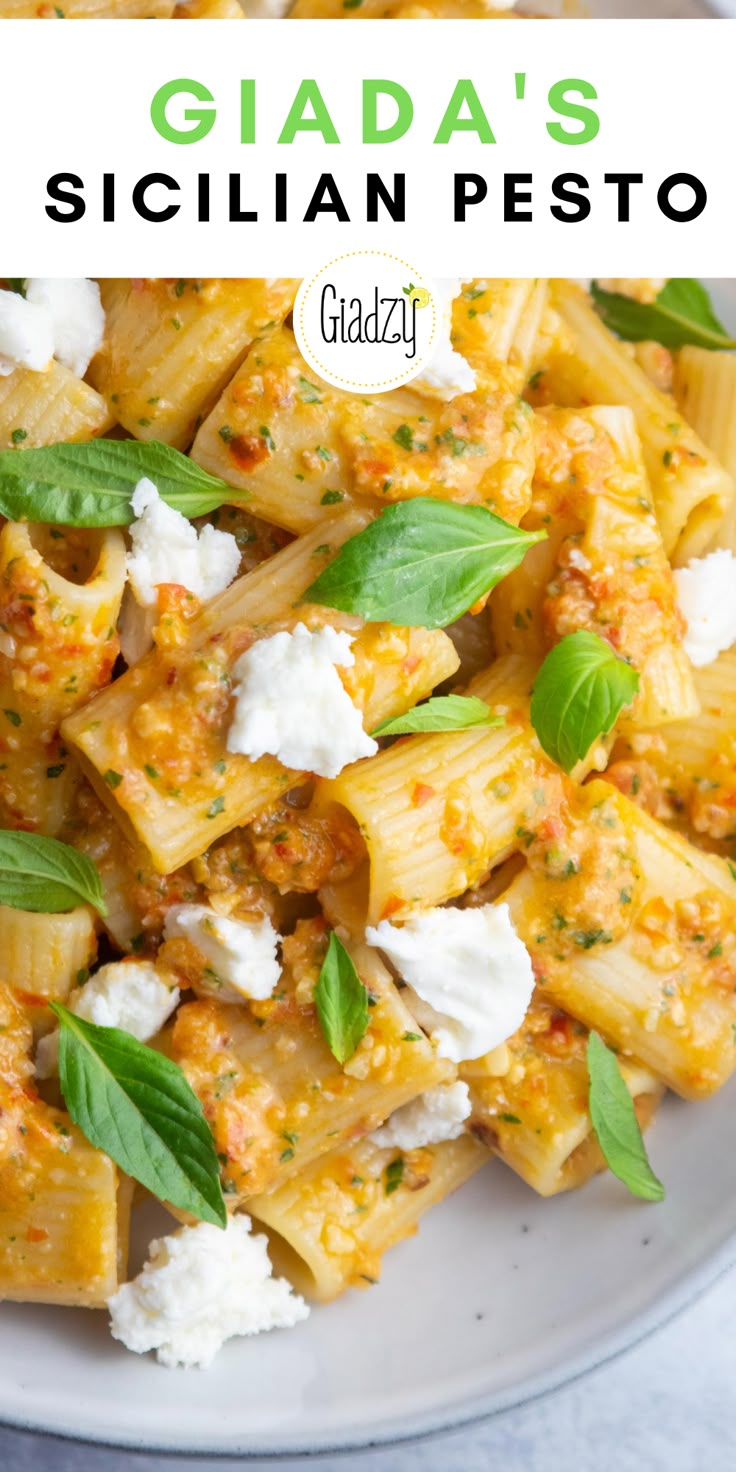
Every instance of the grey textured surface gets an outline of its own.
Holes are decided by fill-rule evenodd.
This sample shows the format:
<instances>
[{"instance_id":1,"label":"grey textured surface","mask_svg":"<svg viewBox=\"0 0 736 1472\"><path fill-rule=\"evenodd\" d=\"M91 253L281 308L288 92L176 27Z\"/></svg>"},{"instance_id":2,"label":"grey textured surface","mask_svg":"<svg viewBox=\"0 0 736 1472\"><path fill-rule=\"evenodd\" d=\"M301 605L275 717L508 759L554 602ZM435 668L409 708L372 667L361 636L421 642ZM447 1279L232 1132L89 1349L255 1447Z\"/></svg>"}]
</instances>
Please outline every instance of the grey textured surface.
<instances>
[{"instance_id":1,"label":"grey textured surface","mask_svg":"<svg viewBox=\"0 0 736 1472\"><path fill-rule=\"evenodd\" d=\"M249 1472L319 1467L321 1472L496 1472L553 1472L564 1466L594 1472L695 1472L700 1465L709 1472L731 1472L736 1464L736 1431L733 1414L736 1379L736 1273L734 1269L677 1319L617 1360L548 1397L477 1426L426 1441L350 1456L321 1457L314 1461L245 1462ZM0 1467L3 1472L167 1472L176 1466L197 1472L237 1465L203 1459L182 1459L120 1453L0 1429Z\"/></svg>"}]
</instances>

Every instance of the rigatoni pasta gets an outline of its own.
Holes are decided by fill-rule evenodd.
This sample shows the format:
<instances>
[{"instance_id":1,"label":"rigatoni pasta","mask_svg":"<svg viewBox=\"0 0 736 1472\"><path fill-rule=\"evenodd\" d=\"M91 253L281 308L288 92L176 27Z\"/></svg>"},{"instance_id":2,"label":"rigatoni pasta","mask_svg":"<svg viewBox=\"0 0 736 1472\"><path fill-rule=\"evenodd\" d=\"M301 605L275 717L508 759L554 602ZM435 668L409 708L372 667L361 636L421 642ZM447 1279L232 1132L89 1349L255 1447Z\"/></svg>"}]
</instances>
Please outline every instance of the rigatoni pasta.
<instances>
[{"instance_id":1,"label":"rigatoni pasta","mask_svg":"<svg viewBox=\"0 0 736 1472\"><path fill-rule=\"evenodd\" d=\"M81 759L100 796L124 816L126 830L141 839L163 873L199 854L213 839L252 818L298 779L270 756L254 764L227 752L226 735L230 712L231 667L254 640L307 619L316 628L327 619L324 610L298 602L315 573L363 522L356 512L332 526L326 543L324 527L295 543L231 587L188 627L183 644L157 648L81 715L64 723L64 737ZM414 703L452 673L458 662L453 646L441 631L403 630L373 623L362 628L354 618L345 625L355 636L355 666L349 679L369 729ZM188 731L189 751L171 741L175 729L183 724Z\"/></svg>"},{"instance_id":2,"label":"rigatoni pasta","mask_svg":"<svg viewBox=\"0 0 736 1472\"><path fill-rule=\"evenodd\" d=\"M736 888L728 865L716 856L705 854L658 823L602 780L585 786L572 811L573 829L587 818L600 840L582 851L579 834L568 839L577 867L571 879L553 879L545 872L539 881L532 865L514 881L505 896L516 925L535 958L537 979L543 994L653 1069L669 1086L690 1099L707 1095L726 1082L736 1064L733 1042L736 1013L731 949L736 918ZM587 929L581 922L581 913L597 921Z\"/></svg>"},{"instance_id":3,"label":"rigatoni pasta","mask_svg":"<svg viewBox=\"0 0 736 1472\"><path fill-rule=\"evenodd\" d=\"M493 292L491 284L470 282L455 303L455 314L470 300L479 302L473 320L456 329L457 315L453 318L453 338L467 347L467 361L485 365L477 371L484 391L458 395L448 402L423 396L409 386L368 399L313 381L314 376L299 353L293 332L285 326L254 346L199 432L191 452L194 460L242 493L246 490L254 513L304 533L352 502L372 507L427 494L450 500L486 504L506 518L517 522L529 504L533 463L530 414L519 394L524 382L523 365L544 303L534 282L499 283L517 290ZM487 300L494 328L474 327Z\"/></svg>"},{"instance_id":4,"label":"rigatoni pasta","mask_svg":"<svg viewBox=\"0 0 736 1472\"><path fill-rule=\"evenodd\" d=\"M588 1029L549 1001L541 990L536 991L520 1031L486 1057L464 1065L460 1073L469 1085L472 1108L469 1128L472 1135L495 1153L541 1195L549 1196L580 1187L607 1164L593 1132L588 1105L588 1075L585 1058ZM624 1059L621 1065L624 1080L633 1098L639 1123L644 1127L651 1121L665 1088L653 1073L634 1060Z\"/></svg>"},{"instance_id":5,"label":"rigatoni pasta","mask_svg":"<svg viewBox=\"0 0 736 1472\"><path fill-rule=\"evenodd\" d=\"M0 449L22 446L29 448L53 443L58 440L69 442L88 440L111 429L116 417L102 397L87 382L78 378L61 363L55 362L39 384L39 374L27 369L17 368L6 376L0 376Z\"/></svg>"},{"instance_id":6,"label":"rigatoni pasta","mask_svg":"<svg viewBox=\"0 0 736 1472\"><path fill-rule=\"evenodd\" d=\"M640 673L640 691L628 719L651 727L697 715L698 705L690 662L682 644L683 620L677 608L674 582L657 525L634 418L625 408L603 408L541 411L537 428L537 459L532 508L522 522L526 529L549 528L547 539L531 550L523 565L502 582L490 600L497 651L536 649L539 653L565 635L583 627L608 636Z\"/></svg>"},{"instance_id":7,"label":"rigatoni pasta","mask_svg":"<svg viewBox=\"0 0 736 1472\"><path fill-rule=\"evenodd\" d=\"M119 422L139 439L158 439L185 449L191 442L202 419L254 339L280 321L291 308L297 283L283 280L272 283L247 279L239 283L183 279L176 281L109 281L103 284L103 302L108 320L105 342L90 371L91 382L106 399Z\"/></svg>"},{"instance_id":8,"label":"rigatoni pasta","mask_svg":"<svg viewBox=\"0 0 736 1472\"><path fill-rule=\"evenodd\" d=\"M322 1155L377 1128L384 1117L387 1097L390 1111L452 1076L452 1067L434 1055L425 1037L415 1034L413 1019L375 953L364 946L354 950L358 971L371 996L370 1026L353 1058L341 1070L330 1053L309 1003L327 946L325 923L303 920L284 944L284 965L277 997L253 1006L251 1012L206 998L207 981L196 953L187 955L180 942L167 941L161 954L203 992L203 998L181 1007L168 1048L196 1089L212 1126L232 1204L269 1192L300 1174Z\"/></svg>"},{"instance_id":9,"label":"rigatoni pasta","mask_svg":"<svg viewBox=\"0 0 736 1472\"><path fill-rule=\"evenodd\" d=\"M677 356L674 384L675 397L682 412L731 476L736 476L736 431L734 427L734 397L736 390L736 358L729 352L709 352L696 346L685 346ZM716 528L712 546L736 550L736 497L721 524Z\"/></svg>"},{"instance_id":10,"label":"rigatoni pasta","mask_svg":"<svg viewBox=\"0 0 736 1472\"><path fill-rule=\"evenodd\" d=\"M441 19L506 19L514 12L514 3L493 5L484 0L395 0L391 4L384 0L331 0L242 0L242 4L235 0L172 0L66 0L64 7L48 4L34 5L31 0L0 0L0 19L289 19L363 19L392 18L412 20ZM545 0L544 14L549 17L580 14L576 0Z\"/></svg>"},{"instance_id":11,"label":"rigatoni pasta","mask_svg":"<svg viewBox=\"0 0 736 1472\"><path fill-rule=\"evenodd\" d=\"M174 13L174 0L66 0L63 7L50 4L38 4L33 0L0 0L0 19L169 19Z\"/></svg>"},{"instance_id":12,"label":"rigatoni pasta","mask_svg":"<svg viewBox=\"0 0 736 1472\"><path fill-rule=\"evenodd\" d=\"M529 721L528 704L535 668L517 655L500 659L468 687L469 693L489 703L505 720L498 728L435 736L409 737L365 764L349 770L329 784L320 784L318 802L343 806L359 826L367 846L370 863L369 921L373 922L411 912L420 896L434 906L464 892L527 841L530 816L558 800L559 777L541 750Z\"/></svg>"},{"instance_id":13,"label":"rigatoni pasta","mask_svg":"<svg viewBox=\"0 0 736 1472\"><path fill-rule=\"evenodd\" d=\"M121 1181L112 1160L91 1146L65 1113L38 1100L29 1086L30 1025L8 987L0 985L0 1104L8 1146L0 1157L0 1298L101 1308L125 1272L132 1183Z\"/></svg>"},{"instance_id":14,"label":"rigatoni pasta","mask_svg":"<svg viewBox=\"0 0 736 1472\"><path fill-rule=\"evenodd\" d=\"M64 914L37 913L0 905L0 935L3 940L3 982L22 999L23 1005L38 1030L51 1025L47 1003L53 1000L66 1001L72 989L85 981L97 954L97 930L94 912L87 906L79 906Z\"/></svg>"},{"instance_id":15,"label":"rigatoni pasta","mask_svg":"<svg viewBox=\"0 0 736 1472\"><path fill-rule=\"evenodd\" d=\"M627 404L635 414L660 530L667 555L681 562L699 554L709 544L734 497L733 479L675 407L670 397L655 388L642 370L600 320L585 293L572 283L559 282L554 284L553 305L559 315L560 329L546 346L545 358L539 370L553 402L569 404Z\"/></svg>"},{"instance_id":16,"label":"rigatoni pasta","mask_svg":"<svg viewBox=\"0 0 736 1472\"><path fill-rule=\"evenodd\" d=\"M455 1190L488 1161L488 1150L466 1133L461 1138L418 1150L405 1157L390 1147L381 1147L368 1140L358 1141L318 1160L295 1178L266 1195L253 1197L247 1205L254 1218L268 1228L271 1253L277 1270L285 1272L299 1291L319 1302L328 1302L350 1287L365 1288L378 1282L384 1252L415 1232L424 1213Z\"/></svg>"},{"instance_id":17,"label":"rigatoni pasta","mask_svg":"<svg viewBox=\"0 0 736 1472\"><path fill-rule=\"evenodd\" d=\"M110 680L120 647L116 628L125 579L125 551L121 535L115 529L81 537L76 531L10 521L0 531L0 620L4 647L0 648L0 701L2 705L0 812L6 824L56 834L63 824L79 775L60 733L61 721Z\"/></svg>"}]
</instances>

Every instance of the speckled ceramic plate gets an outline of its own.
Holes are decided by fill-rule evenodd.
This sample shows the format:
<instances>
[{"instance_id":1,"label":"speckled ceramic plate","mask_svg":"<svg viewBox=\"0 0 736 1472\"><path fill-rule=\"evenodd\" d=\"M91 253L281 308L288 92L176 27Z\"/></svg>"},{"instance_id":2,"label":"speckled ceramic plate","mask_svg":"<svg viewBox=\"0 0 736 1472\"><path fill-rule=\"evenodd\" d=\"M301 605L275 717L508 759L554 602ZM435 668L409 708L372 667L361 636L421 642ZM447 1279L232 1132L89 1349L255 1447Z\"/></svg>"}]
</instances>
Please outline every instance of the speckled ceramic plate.
<instances>
[{"instance_id":1,"label":"speckled ceramic plate","mask_svg":"<svg viewBox=\"0 0 736 1472\"><path fill-rule=\"evenodd\" d=\"M703 1105L668 1099L647 1138L655 1168L667 1187L667 1200L656 1206L636 1202L609 1176L577 1193L542 1202L499 1162L493 1162L452 1199L430 1212L417 1237L387 1254L381 1284L314 1311L307 1324L252 1340L229 1343L209 1372L171 1372L125 1351L108 1336L106 1314L7 1304L0 1306L0 1423L139 1448L224 1455L309 1453L395 1441L490 1414L549 1390L626 1348L693 1298L736 1257L736 1154L733 1149L734 1085ZM709 283L724 321L736 324L736 281Z\"/></svg>"}]
</instances>

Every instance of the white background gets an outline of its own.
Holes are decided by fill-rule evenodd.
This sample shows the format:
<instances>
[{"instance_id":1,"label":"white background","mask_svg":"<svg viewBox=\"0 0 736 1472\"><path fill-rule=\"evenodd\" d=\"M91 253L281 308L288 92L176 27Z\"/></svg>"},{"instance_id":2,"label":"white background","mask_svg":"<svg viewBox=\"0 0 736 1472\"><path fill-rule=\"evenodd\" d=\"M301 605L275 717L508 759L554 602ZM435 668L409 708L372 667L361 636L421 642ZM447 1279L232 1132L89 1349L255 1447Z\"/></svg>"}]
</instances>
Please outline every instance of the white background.
<instances>
[{"instance_id":1,"label":"white background","mask_svg":"<svg viewBox=\"0 0 736 1472\"><path fill-rule=\"evenodd\" d=\"M464 21L418 26L410 22L377 22L361 27L314 21L308 27L269 21L227 28L227 46L221 22L199 22L193 49L191 26L126 25L44 26L19 21L3 28L0 126L12 145L3 151L3 268L14 274L303 275L339 250L379 246L399 251L429 275L472 274L665 275L732 274L736 206L725 144L733 135L732 46L714 46L714 26L704 21L667 28L665 48L661 21L616 21L498 26ZM218 118L210 135L197 145L177 146L160 139L149 119L150 100L158 87L173 77L192 75L209 87L217 100ZM390 146L360 146L361 78L386 76L405 85L415 101L415 121L407 138ZM548 86L565 76L584 76L598 90L601 132L592 144L565 148L546 134ZM275 143L298 84L305 75L318 79L340 136L341 146L326 146L317 134L302 134L291 147ZM457 78L473 78L498 141L483 147L472 134L460 134L445 147L431 142ZM709 207L698 222L673 225L656 208L656 190L664 176L683 170L700 176L710 193ZM408 220L402 227L385 218L373 227L364 223L364 176L368 170L407 172ZM166 171L181 183L181 212L169 223L145 223L134 214L129 191L141 174ZM592 215L582 224L559 224L548 214L550 179L568 170L584 174L591 182ZM76 224L55 224L44 215L46 179L55 172L78 173L86 183L87 216ZM299 219L321 172L334 172L353 222L338 226L330 215L309 226ZM502 224L501 177L504 171L534 173L534 222ZM489 198L461 225L452 223L452 175L457 169L489 176ZM259 82L259 140L256 147L239 145L239 79L251 76ZM606 171L642 172L630 225L615 222L615 189L602 183ZM245 203L260 210L259 224L227 224L226 191L229 171L243 174ZM292 208L288 224L273 224L272 181L276 171L289 172ZM196 223L194 184L199 171L212 174L212 223ZM119 202L116 224L101 223L102 171L116 172ZM515 100L515 72L526 71L526 101Z\"/></svg>"}]
</instances>

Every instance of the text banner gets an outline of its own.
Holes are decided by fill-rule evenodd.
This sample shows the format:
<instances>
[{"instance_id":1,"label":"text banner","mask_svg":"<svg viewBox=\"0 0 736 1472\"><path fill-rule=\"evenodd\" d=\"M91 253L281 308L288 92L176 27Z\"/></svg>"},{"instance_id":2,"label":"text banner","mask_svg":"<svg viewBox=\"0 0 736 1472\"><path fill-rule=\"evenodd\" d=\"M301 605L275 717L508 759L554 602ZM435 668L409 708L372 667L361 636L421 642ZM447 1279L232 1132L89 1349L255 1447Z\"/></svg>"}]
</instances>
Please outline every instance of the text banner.
<instances>
[{"instance_id":1,"label":"text banner","mask_svg":"<svg viewBox=\"0 0 736 1472\"><path fill-rule=\"evenodd\" d=\"M732 82L736 29L705 22L666 26L660 22L435 22L309 23L58 25L21 21L2 26L2 227L4 260L18 275L304 275L337 252L386 248L429 274L653 276L732 273L736 210L725 150L732 133Z\"/></svg>"}]
</instances>

